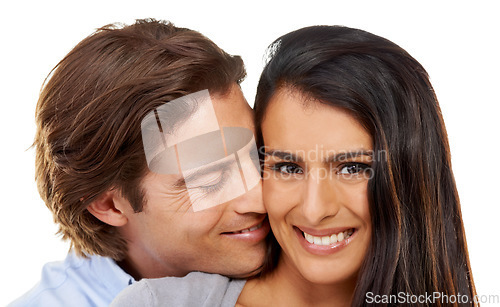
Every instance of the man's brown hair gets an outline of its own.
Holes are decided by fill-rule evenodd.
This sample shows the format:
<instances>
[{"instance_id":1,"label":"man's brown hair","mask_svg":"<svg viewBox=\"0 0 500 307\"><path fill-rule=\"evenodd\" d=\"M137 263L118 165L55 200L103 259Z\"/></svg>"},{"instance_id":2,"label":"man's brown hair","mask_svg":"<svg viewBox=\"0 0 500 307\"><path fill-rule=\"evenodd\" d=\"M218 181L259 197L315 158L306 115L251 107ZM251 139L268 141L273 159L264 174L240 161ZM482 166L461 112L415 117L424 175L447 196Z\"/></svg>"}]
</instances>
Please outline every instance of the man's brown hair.
<instances>
[{"instance_id":1,"label":"man's brown hair","mask_svg":"<svg viewBox=\"0 0 500 307\"><path fill-rule=\"evenodd\" d=\"M150 111L167 102L196 91L207 89L212 93L224 94L233 84L240 83L245 76L245 70L241 58L227 54L206 37L193 30L176 27L169 22L146 19L129 26L109 25L99 29L81 42L53 69L41 92L36 110L37 129L34 144L36 148L36 180L41 197L52 212L63 238L71 240L71 247L80 255L98 254L120 260L126 256L126 243L114 227L100 221L87 210L87 206L105 192L116 187L138 213L146 200L140 184L147 170L141 135L141 121Z\"/></svg>"}]
</instances>

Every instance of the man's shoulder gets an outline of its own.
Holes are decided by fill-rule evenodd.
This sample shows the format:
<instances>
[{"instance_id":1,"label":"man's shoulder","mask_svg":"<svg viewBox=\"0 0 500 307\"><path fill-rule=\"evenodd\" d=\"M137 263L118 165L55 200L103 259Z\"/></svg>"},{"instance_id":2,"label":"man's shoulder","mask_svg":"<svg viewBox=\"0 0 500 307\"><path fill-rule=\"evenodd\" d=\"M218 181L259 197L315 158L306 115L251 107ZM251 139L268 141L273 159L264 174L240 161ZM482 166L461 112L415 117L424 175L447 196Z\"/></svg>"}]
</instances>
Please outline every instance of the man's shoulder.
<instances>
[{"instance_id":1,"label":"man's shoulder","mask_svg":"<svg viewBox=\"0 0 500 307\"><path fill-rule=\"evenodd\" d=\"M234 306L235 303L245 283L245 280L235 280L221 275L198 272L192 272L184 277L169 277L154 279L144 279L125 289L116 299L111 306L125 306L132 302L136 305L146 306L160 306L166 302L179 306Z\"/></svg>"},{"instance_id":2,"label":"man's shoulder","mask_svg":"<svg viewBox=\"0 0 500 307\"><path fill-rule=\"evenodd\" d=\"M130 276L121 270L113 260L105 257L95 256L91 256L87 258L80 257L70 252L64 261L54 262L48 263L43 266L41 280L34 287L22 296L8 306L68 306L72 305L76 302L90 306L107 306L112 301L114 297L130 283L126 278Z\"/></svg>"}]
</instances>

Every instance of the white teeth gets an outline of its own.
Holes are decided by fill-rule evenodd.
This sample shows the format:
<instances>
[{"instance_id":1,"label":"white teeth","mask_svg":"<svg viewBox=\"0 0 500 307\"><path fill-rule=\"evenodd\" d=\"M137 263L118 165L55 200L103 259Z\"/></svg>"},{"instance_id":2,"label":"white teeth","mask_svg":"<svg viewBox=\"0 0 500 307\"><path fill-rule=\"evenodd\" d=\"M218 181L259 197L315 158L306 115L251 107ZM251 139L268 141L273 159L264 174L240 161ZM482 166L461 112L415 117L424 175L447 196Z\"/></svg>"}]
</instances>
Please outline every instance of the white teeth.
<instances>
[{"instance_id":1,"label":"white teeth","mask_svg":"<svg viewBox=\"0 0 500 307\"><path fill-rule=\"evenodd\" d=\"M337 239L339 243L340 242L344 240L344 234L345 233L341 232L337 235Z\"/></svg>"},{"instance_id":2,"label":"white teeth","mask_svg":"<svg viewBox=\"0 0 500 307\"><path fill-rule=\"evenodd\" d=\"M303 232L305 238L309 243L317 245L330 245L338 242L342 242L344 240L348 238L353 234L354 230L355 229L350 229L343 232L341 232L337 234L333 234L330 236L324 236L320 237L311 235L307 233Z\"/></svg>"}]
</instances>

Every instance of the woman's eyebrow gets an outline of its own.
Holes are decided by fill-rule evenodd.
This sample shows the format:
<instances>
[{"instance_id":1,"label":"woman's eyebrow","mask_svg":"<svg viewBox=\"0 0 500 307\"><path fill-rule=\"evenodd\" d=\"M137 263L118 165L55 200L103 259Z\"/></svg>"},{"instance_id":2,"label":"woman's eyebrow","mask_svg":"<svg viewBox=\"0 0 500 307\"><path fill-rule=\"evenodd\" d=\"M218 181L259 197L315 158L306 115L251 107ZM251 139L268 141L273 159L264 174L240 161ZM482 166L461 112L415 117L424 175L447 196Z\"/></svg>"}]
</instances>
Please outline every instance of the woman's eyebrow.
<instances>
[{"instance_id":1,"label":"woman's eyebrow","mask_svg":"<svg viewBox=\"0 0 500 307\"><path fill-rule=\"evenodd\" d=\"M265 155L275 157L286 161L297 162L303 162L303 159L299 156L296 155L289 151L273 150L266 150Z\"/></svg>"},{"instance_id":2,"label":"woman's eyebrow","mask_svg":"<svg viewBox=\"0 0 500 307\"><path fill-rule=\"evenodd\" d=\"M357 150L348 151L331 154L320 152L315 152L315 157L320 157L323 163L328 163L339 162L358 157L363 156L373 157L373 151L369 150L359 149ZM272 150L267 150L265 153L266 156L270 156L278 158L286 161L295 162L304 162L304 159L300 156L295 154L290 151ZM307 153L305 153L307 158Z\"/></svg>"},{"instance_id":3,"label":"woman's eyebrow","mask_svg":"<svg viewBox=\"0 0 500 307\"><path fill-rule=\"evenodd\" d=\"M360 156L364 156L373 157L373 151L369 151L360 149L358 150L342 152L329 156L325 157L327 158L323 160L325 164L326 163L340 162L355 158Z\"/></svg>"}]
</instances>

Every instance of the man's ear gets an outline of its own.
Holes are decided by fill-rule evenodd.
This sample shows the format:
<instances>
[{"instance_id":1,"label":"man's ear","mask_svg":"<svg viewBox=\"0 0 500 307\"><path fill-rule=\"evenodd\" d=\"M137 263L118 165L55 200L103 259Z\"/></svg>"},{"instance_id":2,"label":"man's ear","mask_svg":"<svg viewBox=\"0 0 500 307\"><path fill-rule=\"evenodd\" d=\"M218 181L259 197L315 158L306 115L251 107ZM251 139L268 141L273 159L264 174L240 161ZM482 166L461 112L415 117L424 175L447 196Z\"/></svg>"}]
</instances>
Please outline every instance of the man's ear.
<instances>
[{"instance_id":1,"label":"man's ear","mask_svg":"<svg viewBox=\"0 0 500 307\"><path fill-rule=\"evenodd\" d=\"M107 224L118 227L120 226L124 226L128 221L125 210L126 206L122 203L127 201L122 197L117 189L111 189L101 195L88 206L87 210L98 219Z\"/></svg>"}]
</instances>

